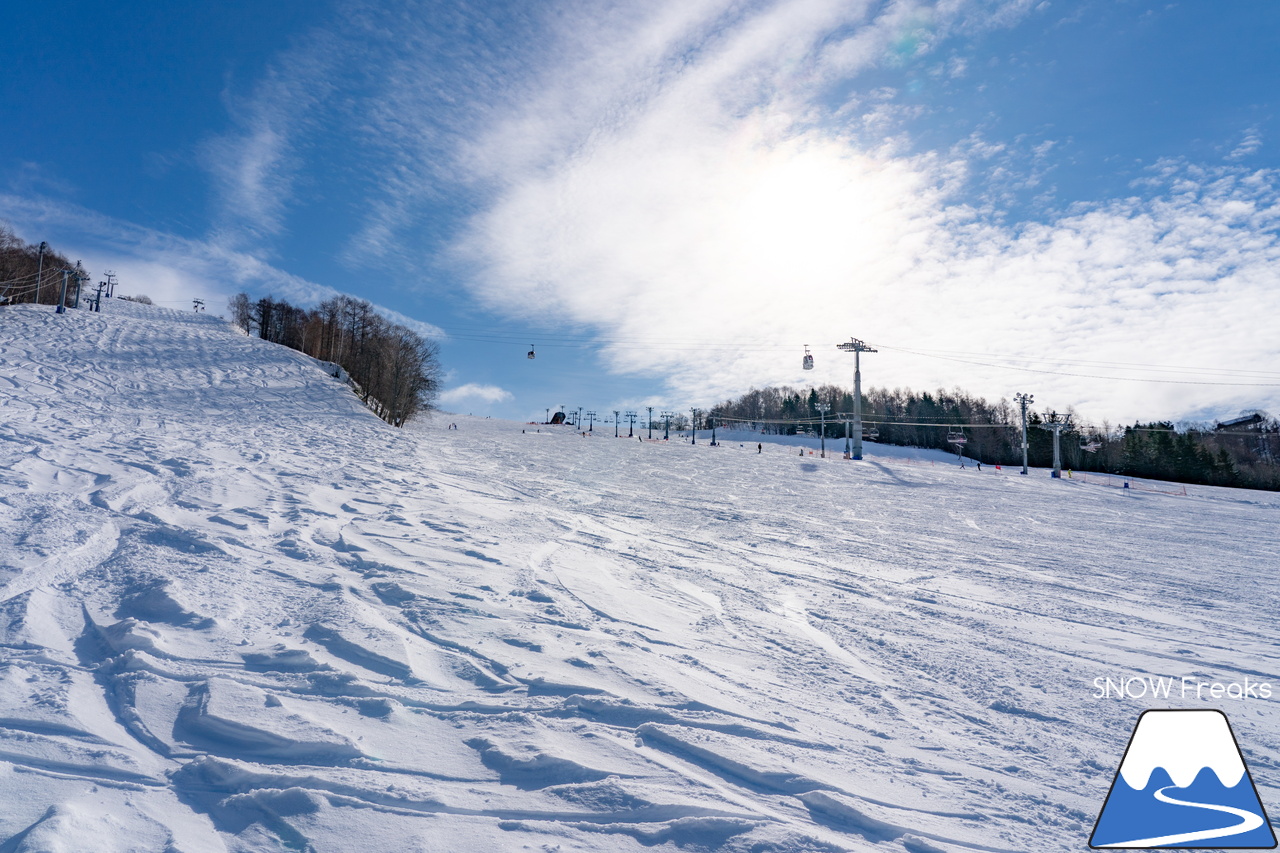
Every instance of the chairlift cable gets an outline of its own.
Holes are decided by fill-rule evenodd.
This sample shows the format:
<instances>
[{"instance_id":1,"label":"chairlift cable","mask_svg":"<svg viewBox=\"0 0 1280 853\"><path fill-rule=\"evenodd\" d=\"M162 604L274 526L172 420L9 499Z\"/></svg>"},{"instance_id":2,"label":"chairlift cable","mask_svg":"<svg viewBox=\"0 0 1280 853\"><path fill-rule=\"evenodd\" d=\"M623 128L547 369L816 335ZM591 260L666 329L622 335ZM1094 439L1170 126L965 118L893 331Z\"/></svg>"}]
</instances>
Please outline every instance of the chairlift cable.
<instances>
[{"instance_id":1,"label":"chairlift cable","mask_svg":"<svg viewBox=\"0 0 1280 853\"><path fill-rule=\"evenodd\" d=\"M878 348L929 358L1002 370L1108 381L1231 387L1280 387L1280 372L1230 368L1214 368L1055 358L1032 356L967 353L959 350L928 350L877 343ZM743 355L753 352L778 351L789 349L795 345L773 339L739 340L731 344L714 344L702 339L654 336L604 336L583 332L549 331L541 335L543 347L586 349L606 347L635 348L672 353L733 353ZM484 343L510 343L527 338L528 330L518 334L481 326L459 325L443 329L446 338L461 342ZM1079 365L1083 368L1105 368L1128 371L1185 374L1189 378L1168 378L1119 375L1031 366L1036 364ZM805 370L812 369L812 355L807 344L802 366ZM1247 380L1278 380L1274 381L1224 381L1213 377L1237 377ZM1003 359L1024 362L1020 364L1002 363Z\"/></svg>"},{"instance_id":2,"label":"chairlift cable","mask_svg":"<svg viewBox=\"0 0 1280 853\"><path fill-rule=\"evenodd\" d=\"M878 348L960 363L993 368L998 369L1110 381L1123 381L1167 384L1248 387L1280 387L1280 383L1218 382L1187 379L1163 379L1144 377L1113 376L1060 371L1022 366L1004 365L989 362L930 354L914 350L881 344L876 344ZM1235 373L1244 373L1247 371L1231 371Z\"/></svg>"}]
</instances>

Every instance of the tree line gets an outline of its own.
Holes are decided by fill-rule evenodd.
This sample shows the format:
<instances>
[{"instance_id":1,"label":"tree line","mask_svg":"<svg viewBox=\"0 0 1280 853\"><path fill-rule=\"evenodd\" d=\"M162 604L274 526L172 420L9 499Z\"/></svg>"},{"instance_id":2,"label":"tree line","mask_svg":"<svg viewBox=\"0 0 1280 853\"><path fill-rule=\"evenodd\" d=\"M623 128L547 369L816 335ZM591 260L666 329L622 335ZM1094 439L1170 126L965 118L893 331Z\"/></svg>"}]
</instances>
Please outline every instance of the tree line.
<instances>
[{"instance_id":1,"label":"tree line","mask_svg":"<svg viewBox=\"0 0 1280 853\"><path fill-rule=\"evenodd\" d=\"M78 267L65 256L46 245L42 260L39 245L27 243L20 238L4 223L0 223L0 305L31 303L56 305L62 294L62 270ZM79 284L73 276L68 283L68 299Z\"/></svg>"},{"instance_id":2,"label":"tree line","mask_svg":"<svg viewBox=\"0 0 1280 853\"><path fill-rule=\"evenodd\" d=\"M439 391L441 376L438 345L406 327L390 321L378 314L369 302L344 295L330 298L312 309L304 309L269 296L252 301L243 291L230 299L229 307L232 323L248 334L295 349L319 360L335 364L346 372L357 394L382 420L400 427L416 414L431 409Z\"/></svg>"},{"instance_id":3,"label":"tree line","mask_svg":"<svg viewBox=\"0 0 1280 853\"><path fill-rule=\"evenodd\" d=\"M1176 426L1168 421L1137 422L1130 426L1077 426L1074 431L1063 430L1060 448L1063 468L1196 484L1280 490L1280 421L1263 416L1244 429L1218 429L1209 424ZM993 403L960 390L928 392L873 388L864 392L861 407L865 427L877 429L879 443L957 451L948 440L949 433L962 432L966 440L962 447L965 457L994 465L1022 465L1020 408L1005 398ZM819 402L830 406L825 425L827 439L843 439L846 425L839 420L853 412L852 391L832 385L799 389L788 386L759 388L705 410L705 417L722 425L741 424L772 434L820 433ZM1038 427L1043 421L1039 413L1028 412L1028 462L1036 468L1053 465L1053 432Z\"/></svg>"}]
</instances>

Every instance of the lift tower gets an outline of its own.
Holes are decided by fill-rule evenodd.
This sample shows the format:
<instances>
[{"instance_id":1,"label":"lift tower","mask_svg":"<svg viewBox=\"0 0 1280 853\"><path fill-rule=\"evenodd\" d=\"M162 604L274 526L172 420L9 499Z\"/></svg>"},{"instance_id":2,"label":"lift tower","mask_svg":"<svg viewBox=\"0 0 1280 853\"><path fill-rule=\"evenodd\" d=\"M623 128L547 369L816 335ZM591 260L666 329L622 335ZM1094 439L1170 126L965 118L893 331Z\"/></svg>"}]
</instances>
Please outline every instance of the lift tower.
<instances>
[{"instance_id":1,"label":"lift tower","mask_svg":"<svg viewBox=\"0 0 1280 853\"><path fill-rule=\"evenodd\" d=\"M1044 414L1044 420L1039 426L1044 429L1053 430L1054 436L1053 471L1051 477L1056 478L1061 478L1060 436L1061 431L1072 427L1070 414L1061 414L1051 411Z\"/></svg>"},{"instance_id":2,"label":"lift tower","mask_svg":"<svg viewBox=\"0 0 1280 853\"><path fill-rule=\"evenodd\" d=\"M1020 392L1014 394L1014 400L1019 404L1021 412L1022 438L1021 450L1022 449L1023 462L1021 474L1028 475L1028 441L1027 437L1028 407L1034 400L1034 396Z\"/></svg>"},{"instance_id":3,"label":"lift tower","mask_svg":"<svg viewBox=\"0 0 1280 853\"><path fill-rule=\"evenodd\" d=\"M854 390L853 398L854 410L853 414L852 435L853 442L852 459L857 460L862 460L862 427L860 377L860 353L865 352L878 352L856 338L851 338L850 342L840 344L836 347L843 351L854 353L855 359Z\"/></svg>"},{"instance_id":4,"label":"lift tower","mask_svg":"<svg viewBox=\"0 0 1280 853\"><path fill-rule=\"evenodd\" d=\"M817 403L816 407L821 416L820 438L821 446L820 457L825 459L825 416L832 406L828 403Z\"/></svg>"}]
</instances>

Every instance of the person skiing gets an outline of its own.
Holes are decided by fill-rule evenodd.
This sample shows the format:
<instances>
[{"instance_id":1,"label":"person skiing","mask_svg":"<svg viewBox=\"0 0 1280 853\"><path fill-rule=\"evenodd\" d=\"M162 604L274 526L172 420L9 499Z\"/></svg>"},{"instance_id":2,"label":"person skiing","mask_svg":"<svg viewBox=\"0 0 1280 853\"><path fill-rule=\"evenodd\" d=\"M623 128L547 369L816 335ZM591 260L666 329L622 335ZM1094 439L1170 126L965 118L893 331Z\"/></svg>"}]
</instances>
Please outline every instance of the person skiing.
<instances>
[{"instance_id":1,"label":"person skiing","mask_svg":"<svg viewBox=\"0 0 1280 853\"><path fill-rule=\"evenodd\" d=\"M757 448L757 450L758 454L762 453L762 443L758 443Z\"/></svg>"}]
</instances>

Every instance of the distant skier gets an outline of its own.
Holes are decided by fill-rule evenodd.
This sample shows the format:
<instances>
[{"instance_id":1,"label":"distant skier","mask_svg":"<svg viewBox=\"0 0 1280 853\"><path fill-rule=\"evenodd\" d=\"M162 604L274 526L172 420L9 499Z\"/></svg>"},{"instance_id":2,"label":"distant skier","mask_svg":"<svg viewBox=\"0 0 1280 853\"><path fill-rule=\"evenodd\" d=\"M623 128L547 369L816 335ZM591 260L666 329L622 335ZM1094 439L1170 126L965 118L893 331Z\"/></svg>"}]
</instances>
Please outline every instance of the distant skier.
<instances>
[{"instance_id":1,"label":"distant skier","mask_svg":"<svg viewBox=\"0 0 1280 853\"><path fill-rule=\"evenodd\" d=\"M757 450L758 454L762 453L762 443L758 443L757 448Z\"/></svg>"},{"instance_id":2,"label":"distant skier","mask_svg":"<svg viewBox=\"0 0 1280 853\"><path fill-rule=\"evenodd\" d=\"M983 469L979 460L976 464L977 465L977 469L979 472Z\"/></svg>"}]
</instances>

